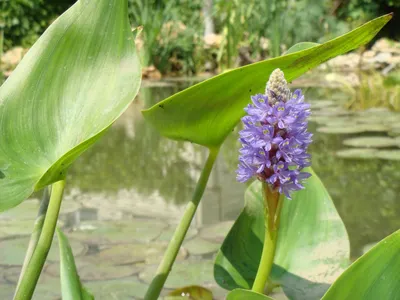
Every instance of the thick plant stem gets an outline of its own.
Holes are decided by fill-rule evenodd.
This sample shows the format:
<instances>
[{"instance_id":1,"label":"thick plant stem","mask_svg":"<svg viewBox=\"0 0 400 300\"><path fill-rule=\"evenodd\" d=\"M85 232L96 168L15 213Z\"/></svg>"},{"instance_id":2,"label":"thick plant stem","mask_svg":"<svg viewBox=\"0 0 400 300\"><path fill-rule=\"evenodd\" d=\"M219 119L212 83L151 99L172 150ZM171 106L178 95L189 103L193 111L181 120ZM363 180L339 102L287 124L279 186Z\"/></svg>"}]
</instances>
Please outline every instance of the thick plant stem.
<instances>
[{"instance_id":1,"label":"thick plant stem","mask_svg":"<svg viewBox=\"0 0 400 300\"><path fill-rule=\"evenodd\" d=\"M65 184L65 180L61 180L52 185L50 200L43 226L38 242L31 258L23 275L18 288L14 297L14 300L30 300L34 292L38 280L52 243L61 204Z\"/></svg>"},{"instance_id":2,"label":"thick plant stem","mask_svg":"<svg viewBox=\"0 0 400 300\"><path fill-rule=\"evenodd\" d=\"M174 263L177 255L194 216L207 184L211 171L218 153L218 149L210 149L209 155L196 186L191 202L189 202L186 208L181 220L176 229L162 260L145 296L145 300L156 300L159 296L167 278Z\"/></svg>"},{"instance_id":3,"label":"thick plant stem","mask_svg":"<svg viewBox=\"0 0 400 300\"><path fill-rule=\"evenodd\" d=\"M283 200L279 193L271 191L268 186L264 184L263 187L264 192L265 220L265 235L263 249L261 258L259 266L254 283L253 284L252 291L260 293L264 293L265 286L269 278L272 268L276 249L278 234L280 214L282 208Z\"/></svg>"},{"instance_id":4,"label":"thick plant stem","mask_svg":"<svg viewBox=\"0 0 400 300\"><path fill-rule=\"evenodd\" d=\"M49 189L47 186L44 190L42 199L36 219L27 250L24 261L19 278L16 290L18 290L19 286L24 274L26 269L33 254L41 234L46 213L48 208L50 197L49 193Z\"/></svg>"}]
</instances>

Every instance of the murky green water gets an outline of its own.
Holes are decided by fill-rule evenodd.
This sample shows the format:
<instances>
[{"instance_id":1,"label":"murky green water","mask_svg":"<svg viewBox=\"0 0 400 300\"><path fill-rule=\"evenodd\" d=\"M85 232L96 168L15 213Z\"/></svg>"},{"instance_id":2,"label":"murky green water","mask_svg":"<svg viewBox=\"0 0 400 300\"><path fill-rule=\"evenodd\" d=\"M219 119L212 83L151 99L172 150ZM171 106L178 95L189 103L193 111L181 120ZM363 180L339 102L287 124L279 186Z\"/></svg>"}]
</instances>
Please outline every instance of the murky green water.
<instances>
[{"instance_id":1,"label":"murky green water","mask_svg":"<svg viewBox=\"0 0 400 300\"><path fill-rule=\"evenodd\" d=\"M164 84L153 87L145 84L136 100L113 126L105 137L78 160L70 170L67 180L66 198L61 217L61 224L73 242L78 265L82 277L100 299L136 299L141 299L185 205L189 200L207 154L206 148L185 142L177 142L163 138L154 129L144 122L140 110L156 103L183 88L178 83ZM364 246L380 240L400 227L400 161L376 159L340 159L334 154L343 147L343 141L349 137L370 136L371 132L347 135L323 134L316 131L319 125L311 122L310 129L315 135L311 150L313 167L326 185L347 228L350 237L353 259L361 254ZM245 185L235 182L235 172L237 161L237 129L228 138L223 146L211 176L205 195L172 276L165 286L170 289L186 284L202 284L213 290L216 296L222 297L223 291L217 287L212 278L212 259L232 221L236 218L242 209ZM0 216L2 224L0 232L0 299L9 299L23 258L31 223L37 203L32 201L15 210ZM53 291L58 282L56 278L58 256L55 252L47 267L35 299L57 299L59 293ZM328 98L340 99L336 90L325 91L316 89L308 89L305 94L309 99ZM323 111L316 105L318 114L330 118L335 116L332 109ZM374 132L374 136L387 136L385 132ZM110 291L117 291L111 298Z\"/></svg>"}]
</instances>

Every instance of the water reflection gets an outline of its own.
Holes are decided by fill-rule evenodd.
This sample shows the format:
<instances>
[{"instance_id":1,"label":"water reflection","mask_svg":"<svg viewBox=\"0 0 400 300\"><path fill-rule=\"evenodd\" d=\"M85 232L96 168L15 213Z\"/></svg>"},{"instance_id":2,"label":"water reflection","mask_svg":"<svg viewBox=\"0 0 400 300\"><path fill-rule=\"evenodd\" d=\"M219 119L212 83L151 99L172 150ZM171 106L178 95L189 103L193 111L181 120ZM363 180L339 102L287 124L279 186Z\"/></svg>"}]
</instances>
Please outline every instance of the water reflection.
<instances>
[{"instance_id":1,"label":"water reflection","mask_svg":"<svg viewBox=\"0 0 400 300\"><path fill-rule=\"evenodd\" d=\"M190 143L173 141L162 137L143 120L140 110L150 106L178 91L183 86L171 85L154 87L142 87L140 94L124 115L114 124L106 136L76 162L69 173L69 186L78 190L76 197L83 197L101 212L101 218L107 218L107 214L115 214L108 217L116 219L136 214L134 210L147 206L145 213L155 217L165 213L177 221L182 210L182 205L189 201L207 154L206 149ZM314 142L311 148L313 167L320 176L331 194L339 211L345 222L351 239L353 256L359 256L364 245L377 241L400 227L400 202L396 200L400 192L400 163L380 160L345 160L336 158L333 153L342 148L343 136L319 134L315 132L316 127L313 123L310 130L314 132ZM212 174L196 219L197 225L205 225L236 218L243 206L243 197L245 186L236 182L234 173L237 162L237 129L224 143ZM309 90L307 94L314 95L320 94L319 90Z\"/></svg>"}]
</instances>

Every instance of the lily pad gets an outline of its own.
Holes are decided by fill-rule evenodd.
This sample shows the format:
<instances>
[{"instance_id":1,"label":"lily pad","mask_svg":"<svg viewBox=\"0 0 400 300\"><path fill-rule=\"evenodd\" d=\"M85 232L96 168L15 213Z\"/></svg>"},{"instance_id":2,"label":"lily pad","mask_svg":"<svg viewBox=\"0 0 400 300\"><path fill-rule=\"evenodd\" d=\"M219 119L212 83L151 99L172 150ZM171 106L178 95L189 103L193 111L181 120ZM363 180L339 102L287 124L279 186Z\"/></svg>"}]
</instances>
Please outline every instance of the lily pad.
<instances>
[{"instance_id":1,"label":"lily pad","mask_svg":"<svg viewBox=\"0 0 400 300\"><path fill-rule=\"evenodd\" d=\"M315 122L319 124L325 125L326 124L330 122L328 121L332 121L332 117L328 116L319 116L318 114L318 116L314 114L312 114L309 119L310 121Z\"/></svg>"},{"instance_id":2,"label":"lily pad","mask_svg":"<svg viewBox=\"0 0 400 300\"><path fill-rule=\"evenodd\" d=\"M145 295L148 285L145 284L139 281L137 277L127 277L129 278L115 280L105 281L94 281L85 283L85 285L94 295L96 300L111 300L115 299L122 300L143 299Z\"/></svg>"},{"instance_id":3,"label":"lily pad","mask_svg":"<svg viewBox=\"0 0 400 300\"><path fill-rule=\"evenodd\" d=\"M1 232L5 235L9 236L16 235L28 235L32 233L35 220L33 219L24 219L20 220L18 219L14 219L16 220L3 221L5 220L0 221L0 232Z\"/></svg>"},{"instance_id":4,"label":"lily pad","mask_svg":"<svg viewBox=\"0 0 400 300\"><path fill-rule=\"evenodd\" d=\"M160 236L157 237L157 241L170 241L173 236L174 232L175 232L176 226L170 226L162 232ZM198 234L198 230L195 228L194 228L191 226L188 230L185 236L185 240L188 240L192 238Z\"/></svg>"},{"instance_id":5,"label":"lily pad","mask_svg":"<svg viewBox=\"0 0 400 300\"><path fill-rule=\"evenodd\" d=\"M390 137L380 137L372 136L370 137L359 137L347 139L343 141L344 145L349 146L363 148L384 148L397 146L397 144L396 140Z\"/></svg>"},{"instance_id":6,"label":"lily pad","mask_svg":"<svg viewBox=\"0 0 400 300\"><path fill-rule=\"evenodd\" d=\"M13 299L15 290L15 286L14 285L6 284L1 283L0 290L0 299Z\"/></svg>"},{"instance_id":7,"label":"lily pad","mask_svg":"<svg viewBox=\"0 0 400 300\"><path fill-rule=\"evenodd\" d=\"M76 211L82 207L83 206L79 203L75 201L71 200L65 200L67 201L63 201L61 206L60 213L61 214L65 214L70 213Z\"/></svg>"},{"instance_id":8,"label":"lily pad","mask_svg":"<svg viewBox=\"0 0 400 300\"><path fill-rule=\"evenodd\" d=\"M400 161L400 150L381 150L376 152L376 157L382 159L389 160L393 160Z\"/></svg>"},{"instance_id":9,"label":"lily pad","mask_svg":"<svg viewBox=\"0 0 400 300\"><path fill-rule=\"evenodd\" d=\"M79 225L81 229L68 234L71 237L79 240L83 240L88 243L95 244L117 244L139 242L149 242L157 238L166 227L166 223L156 220L133 219L128 221L115 223L105 222L101 221L83 222Z\"/></svg>"},{"instance_id":10,"label":"lily pad","mask_svg":"<svg viewBox=\"0 0 400 300\"><path fill-rule=\"evenodd\" d=\"M212 274L213 266L212 261L208 260L202 261L187 261L179 263L174 264L171 272L165 284L165 288L175 289L180 287L184 285L203 285L208 282L213 282ZM139 278L146 283L150 283L155 273L156 275L157 266L148 266L143 272L139 274Z\"/></svg>"},{"instance_id":11,"label":"lily pad","mask_svg":"<svg viewBox=\"0 0 400 300\"><path fill-rule=\"evenodd\" d=\"M167 247L168 243L153 243L149 244L131 244L117 245L100 251L98 254L94 255L93 260L95 261L121 265L122 264L138 263L138 262L150 264L153 263L158 263L161 259ZM176 260L180 261L184 260L187 256L187 251L181 247Z\"/></svg>"},{"instance_id":12,"label":"lily pad","mask_svg":"<svg viewBox=\"0 0 400 300\"><path fill-rule=\"evenodd\" d=\"M181 299L200 300L213 300L213 296L211 291L203 287L195 285L191 285L193 286L189 286L177 289L169 293L165 300L172 300L171 296L177 299Z\"/></svg>"},{"instance_id":13,"label":"lily pad","mask_svg":"<svg viewBox=\"0 0 400 300\"><path fill-rule=\"evenodd\" d=\"M204 239L217 242L218 243L222 243L226 236L229 231L233 225L234 221L224 221L226 222L222 222L215 224L203 227L200 231L200 236Z\"/></svg>"},{"instance_id":14,"label":"lily pad","mask_svg":"<svg viewBox=\"0 0 400 300\"><path fill-rule=\"evenodd\" d=\"M400 127L392 127L388 133L391 136L400 136Z\"/></svg>"},{"instance_id":15,"label":"lily pad","mask_svg":"<svg viewBox=\"0 0 400 300\"><path fill-rule=\"evenodd\" d=\"M334 126L329 126L324 127L320 127L317 129L317 133L318 132L329 134L350 134L361 133L365 131L361 126L358 127L354 126L350 127Z\"/></svg>"},{"instance_id":16,"label":"lily pad","mask_svg":"<svg viewBox=\"0 0 400 300\"><path fill-rule=\"evenodd\" d=\"M220 246L220 243L214 243L203 239L199 237L197 237L193 239L185 243L184 242L184 247L188 250L191 255L203 255L212 253L217 252Z\"/></svg>"},{"instance_id":17,"label":"lily pad","mask_svg":"<svg viewBox=\"0 0 400 300\"><path fill-rule=\"evenodd\" d=\"M357 125L357 123L351 119L346 117L347 118L340 117L336 117L327 121L324 125L330 127L336 127L340 126L349 127Z\"/></svg>"},{"instance_id":18,"label":"lily pad","mask_svg":"<svg viewBox=\"0 0 400 300\"><path fill-rule=\"evenodd\" d=\"M337 104L337 102L330 100L313 100L308 102L311 104L312 109L317 109L329 107L336 106Z\"/></svg>"},{"instance_id":19,"label":"lily pad","mask_svg":"<svg viewBox=\"0 0 400 300\"><path fill-rule=\"evenodd\" d=\"M52 277L43 272L42 272L37 285L33 296L33 300L42 300L46 299L52 300L60 298L60 282L59 278ZM21 267L11 267L6 270L4 277L9 281L14 283L12 286L14 291L18 280L21 269ZM0 298L1 299L12 299L13 297L9 298ZM0 287L0 292L2 289Z\"/></svg>"},{"instance_id":20,"label":"lily pad","mask_svg":"<svg viewBox=\"0 0 400 300\"><path fill-rule=\"evenodd\" d=\"M20 205L9 210L1 213L0 216L0 220L7 219L16 219L14 218L22 219L26 219L33 220L36 218L40 204L40 201L36 199L32 199L24 202Z\"/></svg>"},{"instance_id":21,"label":"lily pad","mask_svg":"<svg viewBox=\"0 0 400 300\"><path fill-rule=\"evenodd\" d=\"M360 148L349 148L351 149L346 149L340 150L336 152L336 156L343 158L358 159L371 159L375 158L375 155L376 151L380 151L376 149Z\"/></svg>"},{"instance_id":22,"label":"lily pad","mask_svg":"<svg viewBox=\"0 0 400 300\"><path fill-rule=\"evenodd\" d=\"M23 238L19 238L4 240L0 242L0 265L22 265L24 260L25 255L29 242L28 236ZM76 256L83 255L87 250L86 246L80 242L75 240L70 240L71 246ZM56 239L54 240L47 258L50 261L59 261L59 250L58 243Z\"/></svg>"},{"instance_id":23,"label":"lily pad","mask_svg":"<svg viewBox=\"0 0 400 300\"><path fill-rule=\"evenodd\" d=\"M108 264L104 262L87 262L83 259L76 262L79 276L81 280L85 281L89 281L106 280L115 279L127 277L138 273L143 269L143 265L137 266L119 266ZM51 264L46 268L45 273L54 277L59 277L60 271L59 264Z\"/></svg>"}]
</instances>

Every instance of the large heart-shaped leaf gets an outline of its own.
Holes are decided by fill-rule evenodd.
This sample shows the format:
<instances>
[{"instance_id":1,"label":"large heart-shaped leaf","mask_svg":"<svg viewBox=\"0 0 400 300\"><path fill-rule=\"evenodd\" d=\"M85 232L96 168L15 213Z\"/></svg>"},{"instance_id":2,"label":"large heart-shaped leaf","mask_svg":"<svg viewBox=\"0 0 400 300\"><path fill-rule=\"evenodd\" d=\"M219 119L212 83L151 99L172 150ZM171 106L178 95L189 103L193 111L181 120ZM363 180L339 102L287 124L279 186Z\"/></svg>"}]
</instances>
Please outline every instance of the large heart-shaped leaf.
<instances>
[{"instance_id":1,"label":"large heart-shaped leaf","mask_svg":"<svg viewBox=\"0 0 400 300\"><path fill-rule=\"evenodd\" d=\"M89 300L94 299L93 295L82 285L80 281L71 247L69 243L67 238L60 229L57 229L57 234L59 243L60 253L60 274L62 294L62 300Z\"/></svg>"},{"instance_id":2,"label":"large heart-shaped leaf","mask_svg":"<svg viewBox=\"0 0 400 300\"><path fill-rule=\"evenodd\" d=\"M284 199L278 236L278 241L272 274L272 279L283 286L284 292L292 299L320 299L330 285L341 273L348 264L350 249L348 237L343 223L328 193L317 175L309 168L312 177L308 179L305 185L305 189L295 193L292 200ZM218 284L226 289L243 288L248 289L252 287L261 257L264 237L264 221L262 191L260 182L256 181L247 190L245 196L245 207L226 238L216 258L214 269L214 276Z\"/></svg>"},{"instance_id":3,"label":"large heart-shaped leaf","mask_svg":"<svg viewBox=\"0 0 400 300\"><path fill-rule=\"evenodd\" d=\"M238 289L236 289L231 292L228 295L226 299L229 300L273 300L273 298L271 298L262 294L257 293L250 290Z\"/></svg>"},{"instance_id":4,"label":"large heart-shaped leaf","mask_svg":"<svg viewBox=\"0 0 400 300\"><path fill-rule=\"evenodd\" d=\"M345 300L365 300L388 299L400 299L400 229L380 242L350 266L334 283L330 288L322 300L334 300L338 299Z\"/></svg>"},{"instance_id":5,"label":"large heart-shaped leaf","mask_svg":"<svg viewBox=\"0 0 400 300\"><path fill-rule=\"evenodd\" d=\"M250 96L257 93L264 92L267 79L272 71L277 68L282 69L287 80L291 81L312 68L331 58L356 48L370 41L383 26L391 19L391 15L385 15L370 22L340 37L311 48L280 57L253 64L227 72L193 86L164 100L147 110L143 111L144 117L149 121L165 136L175 139L186 140L209 147L217 147L222 144L225 138L231 131L244 113L243 109L250 100Z\"/></svg>"},{"instance_id":6,"label":"large heart-shaped leaf","mask_svg":"<svg viewBox=\"0 0 400 300\"><path fill-rule=\"evenodd\" d=\"M13 207L25 199L35 190L57 181L64 176L65 171L76 158L99 138L105 131L122 113L134 98L140 86L141 76L140 66L128 20L126 0L108 0L86 1L80 0L53 23L29 51L16 69L0 89L0 211Z\"/></svg>"}]
</instances>

